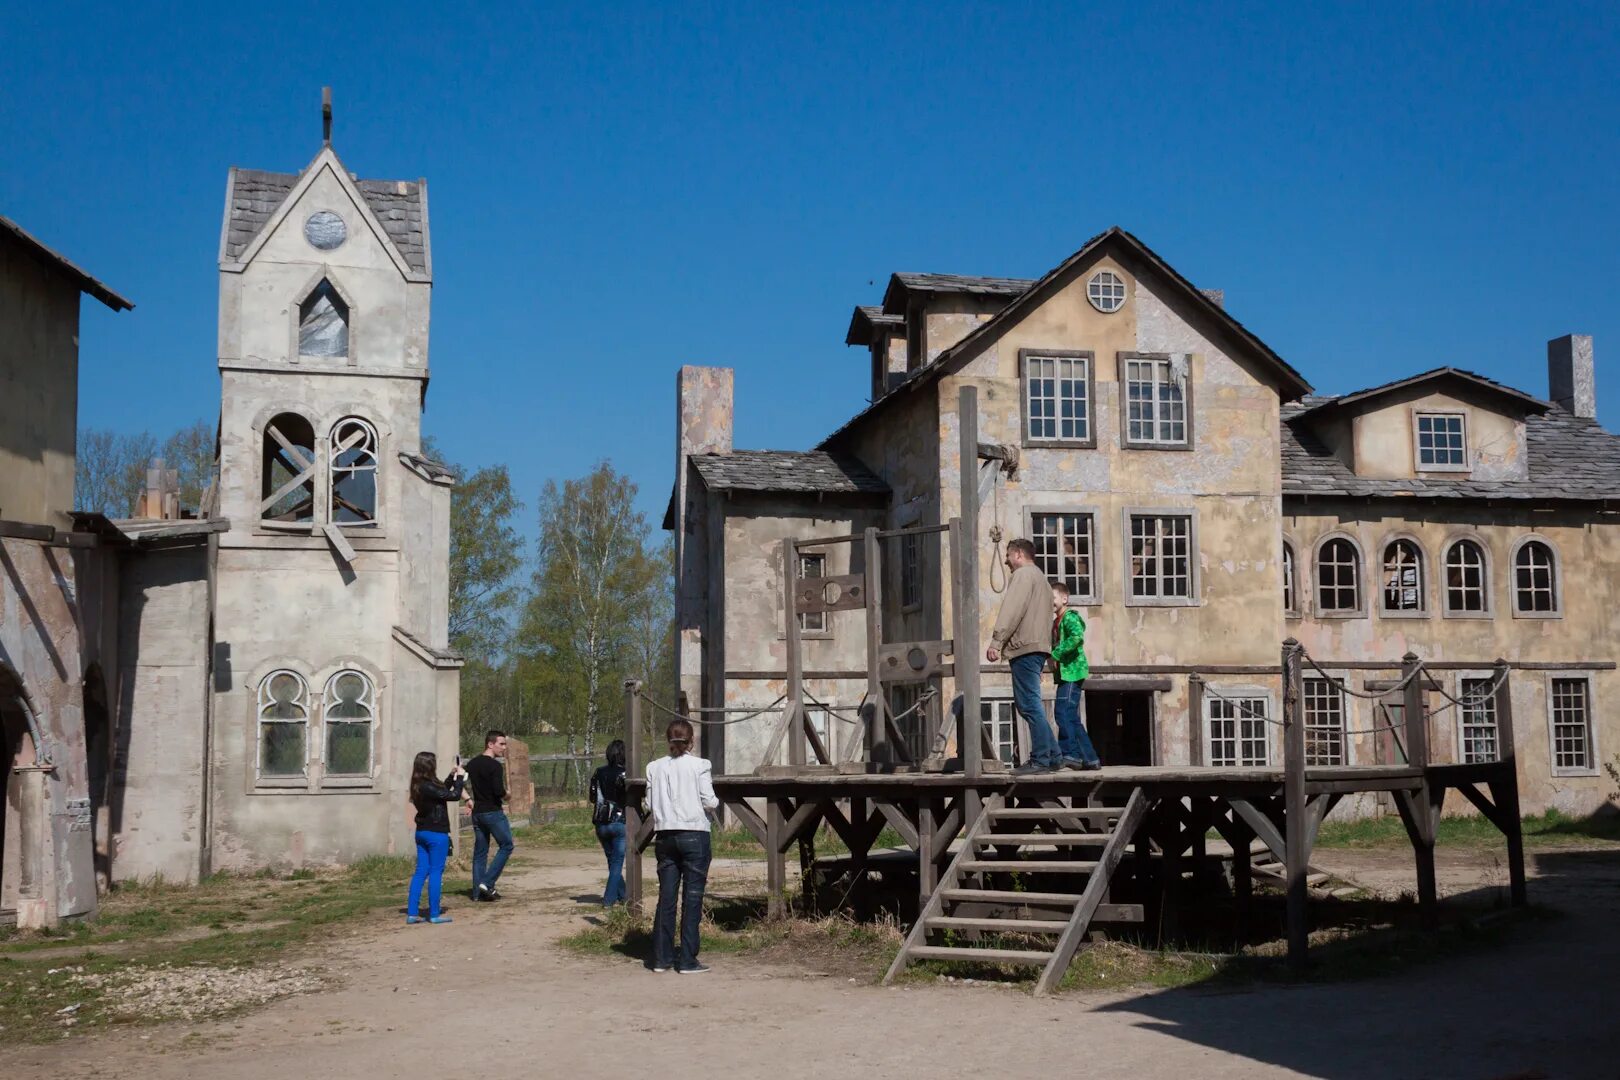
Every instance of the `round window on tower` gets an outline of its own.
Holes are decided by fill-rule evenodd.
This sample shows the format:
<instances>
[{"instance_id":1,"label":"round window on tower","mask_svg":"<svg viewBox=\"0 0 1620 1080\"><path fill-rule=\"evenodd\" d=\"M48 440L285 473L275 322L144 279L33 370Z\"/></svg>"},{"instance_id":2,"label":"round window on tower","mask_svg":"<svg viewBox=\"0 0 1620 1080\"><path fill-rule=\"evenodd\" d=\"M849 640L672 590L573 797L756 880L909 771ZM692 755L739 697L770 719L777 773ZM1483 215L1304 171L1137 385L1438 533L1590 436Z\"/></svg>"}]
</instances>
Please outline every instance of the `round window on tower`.
<instances>
[{"instance_id":1,"label":"round window on tower","mask_svg":"<svg viewBox=\"0 0 1620 1080\"><path fill-rule=\"evenodd\" d=\"M1125 284L1119 276L1110 271L1102 270L1091 276L1087 286L1087 295L1090 302L1097 310L1106 313L1113 313L1122 307L1125 299Z\"/></svg>"},{"instance_id":2,"label":"round window on tower","mask_svg":"<svg viewBox=\"0 0 1620 1080\"><path fill-rule=\"evenodd\" d=\"M343 219L331 211L319 211L308 218L305 224L304 230L307 241L315 248L324 251L330 251L339 247L346 241L347 232Z\"/></svg>"}]
</instances>

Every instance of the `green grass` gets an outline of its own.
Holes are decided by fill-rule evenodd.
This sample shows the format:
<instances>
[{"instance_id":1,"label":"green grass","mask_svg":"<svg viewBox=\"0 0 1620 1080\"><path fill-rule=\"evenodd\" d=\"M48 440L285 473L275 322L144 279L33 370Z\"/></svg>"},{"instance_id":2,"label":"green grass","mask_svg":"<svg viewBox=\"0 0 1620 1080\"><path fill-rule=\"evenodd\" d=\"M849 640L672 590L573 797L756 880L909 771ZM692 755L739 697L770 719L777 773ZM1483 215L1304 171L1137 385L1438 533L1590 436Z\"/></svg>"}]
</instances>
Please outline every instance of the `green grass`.
<instances>
[{"instance_id":1,"label":"green grass","mask_svg":"<svg viewBox=\"0 0 1620 1080\"><path fill-rule=\"evenodd\" d=\"M1571 845L1593 840L1620 841L1620 815L1576 819L1552 809L1542 815L1523 818L1522 826L1526 847L1551 847ZM1379 848L1389 846L1406 846L1409 842L1403 825L1398 815L1341 822L1326 822L1321 826L1317 840L1317 847L1358 848ZM1480 847L1502 844L1503 836L1491 822L1479 815L1442 817L1438 827L1436 843L1443 846Z\"/></svg>"}]
</instances>

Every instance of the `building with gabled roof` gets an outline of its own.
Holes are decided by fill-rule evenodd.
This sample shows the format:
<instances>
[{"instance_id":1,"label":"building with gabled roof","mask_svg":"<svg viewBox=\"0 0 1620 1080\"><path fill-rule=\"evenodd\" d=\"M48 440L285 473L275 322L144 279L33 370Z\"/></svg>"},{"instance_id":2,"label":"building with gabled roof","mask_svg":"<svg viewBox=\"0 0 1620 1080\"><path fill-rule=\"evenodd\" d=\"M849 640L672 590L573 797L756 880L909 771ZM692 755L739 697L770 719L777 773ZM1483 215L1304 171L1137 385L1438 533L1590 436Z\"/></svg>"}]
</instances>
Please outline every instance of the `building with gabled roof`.
<instances>
[{"instance_id":1,"label":"building with gabled roof","mask_svg":"<svg viewBox=\"0 0 1620 1080\"><path fill-rule=\"evenodd\" d=\"M1223 290L1196 287L1138 238L1118 227L1104 230L1038 280L895 273L878 304L855 307L844 339L871 356L870 400L815 446L879 478L887 494L834 492L785 452L748 451L773 463L769 497L730 485L730 372L683 368L676 493L666 524L677 532L680 687L690 707L758 708L784 689L781 542L946 523L960 515L961 469L979 471L979 604L986 637L997 607L1004 542L1028 536L1048 577L1064 582L1088 625L1087 710L1105 763L1258 765L1280 762L1278 648L1296 637L1325 670L1306 679L1308 747L1313 764L1394 764L1405 751L1389 730L1400 700L1380 700L1410 650L1444 673L1429 700L1433 760L1471 762L1499 752L1490 705L1453 706L1445 695L1471 702L1496 658L1509 660L1525 808L1590 812L1608 801L1601 754L1614 740L1616 605L1609 593L1620 576L1620 441L1595 423L1591 339L1573 335L1549 343L1546 398L1450 366L1330 398L1228 311ZM938 538L885 541L880 557L885 641L939 641L952 635L946 554ZM808 696L847 714L863 700L865 639L858 611L800 615ZM770 719L707 730L725 772L747 772L768 762ZM1021 753L1005 665L983 667L983 719L1006 761ZM950 678L897 747L865 749L874 759L917 762L932 754ZM958 460L957 399L962 386L978 388L981 461ZM799 576L865 574L857 546L825 545ZM901 714L925 687L894 685L890 713ZM1375 811L1376 796L1348 800L1345 814ZM851 734L823 713L833 743Z\"/></svg>"}]
</instances>

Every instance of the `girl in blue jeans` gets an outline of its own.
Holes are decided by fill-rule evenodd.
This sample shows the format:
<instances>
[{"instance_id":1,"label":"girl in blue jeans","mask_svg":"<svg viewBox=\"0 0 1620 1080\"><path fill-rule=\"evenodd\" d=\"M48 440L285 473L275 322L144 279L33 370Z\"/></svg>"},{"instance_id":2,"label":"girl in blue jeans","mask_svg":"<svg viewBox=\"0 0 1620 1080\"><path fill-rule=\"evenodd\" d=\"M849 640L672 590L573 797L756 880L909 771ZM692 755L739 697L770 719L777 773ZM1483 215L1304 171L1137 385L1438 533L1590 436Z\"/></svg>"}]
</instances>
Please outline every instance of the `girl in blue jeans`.
<instances>
[{"instance_id":1,"label":"girl in blue jeans","mask_svg":"<svg viewBox=\"0 0 1620 1080\"><path fill-rule=\"evenodd\" d=\"M447 806L460 800L466 773L458 767L444 785L436 779L436 754L421 751L415 758L409 787L410 801L416 810L416 839L417 857L407 902L407 924L414 924L423 921L419 915L419 901L423 884L427 883L429 898L429 922L435 924L452 922L451 918L441 915L442 876L450 848L450 818Z\"/></svg>"},{"instance_id":2,"label":"girl in blue jeans","mask_svg":"<svg viewBox=\"0 0 1620 1080\"><path fill-rule=\"evenodd\" d=\"M625 786L625 743L615 738L606 749L606 764L594 772L590 784L590 797L592 804L592 817L597 837L603 848L608 864L608 877L602 903L605 908L623 902L626 897L623 869L626 853Z\"/></svg>"}]
</instances>

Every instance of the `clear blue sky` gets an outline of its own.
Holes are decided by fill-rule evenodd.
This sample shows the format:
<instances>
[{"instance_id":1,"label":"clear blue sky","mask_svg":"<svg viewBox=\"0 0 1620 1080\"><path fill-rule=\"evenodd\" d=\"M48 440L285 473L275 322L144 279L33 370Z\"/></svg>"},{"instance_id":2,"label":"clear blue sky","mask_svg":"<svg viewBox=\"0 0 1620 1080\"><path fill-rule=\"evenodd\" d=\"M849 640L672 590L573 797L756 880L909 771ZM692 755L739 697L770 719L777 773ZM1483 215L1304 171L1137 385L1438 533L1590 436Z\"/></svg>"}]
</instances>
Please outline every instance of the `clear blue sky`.
<instances>
[{"instance_id":1,"label":"clear blue sky","mask_svg":"<svg viewBox=\"0 0 1620 1080\"><path fill-rule=\"evenodd\" d=\"M1226 289L1228 308L1324 391L1339 391L1450 363L1545 394L1544 340L1571 331L1596 334L1600 419L1620 427L1620 5L1353 5L1333 12L1310 5L891 5L549 6L470 15L458 4L259 5L11 4L0 18L0 210L136 301L134 313L84 305L80 425L163 432L215 412L216 251L228 165L298 171L319 149L319 87L335 86L337 151L362 177L430 179L435 274L428 429L459 463L507 462L530 508L540 485L608 457L642 484L641 506L656 520L672 477L674 370L684 362L737 368L737 446L806 448L862 406L867 376L863 352L841 344L852 305L875 302L892 270L1038 276L1110 223L1131 229L1199 285Z\"/></svg>"}]
</instances>

